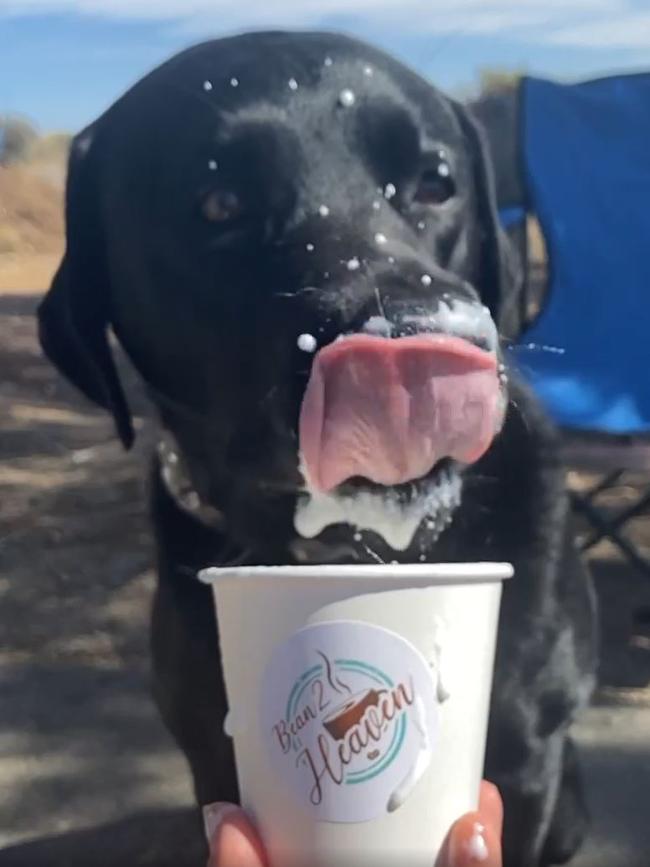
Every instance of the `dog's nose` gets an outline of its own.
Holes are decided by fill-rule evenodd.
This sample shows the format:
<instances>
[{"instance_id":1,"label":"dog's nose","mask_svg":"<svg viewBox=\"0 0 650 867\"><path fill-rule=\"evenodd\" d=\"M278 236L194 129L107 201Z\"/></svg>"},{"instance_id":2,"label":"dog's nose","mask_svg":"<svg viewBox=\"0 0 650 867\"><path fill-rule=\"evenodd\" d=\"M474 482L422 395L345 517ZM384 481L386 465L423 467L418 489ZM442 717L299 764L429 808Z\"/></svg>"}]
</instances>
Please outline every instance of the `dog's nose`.
<instances>
[{"instance_id":1,"label":"dog's nose","mask_svg":"<svg viewBox=\"0 0 650 867\"><path fill-rule=\"evenodd\" d=\"M478 302L477 295L472 286L455 275L445 271L434 263L411 256L379 263L358 276L355 297L364 299L362 312L368 315L378 314L383 315L392 320L396 320L409 313L426 315L434 309L439 301L457 299L469 303Z\"/></svg>"},{"instance_id":2,"label":"dog's nose","mask_svg":"<svg viewBox=\"0 0 650 867\"><path fill-rule=\"evenodd\" d=\"M382 279L366 297L366 301L355 317L350 330L388 337L397 337L428 333L447 334L465 339L488 351L497 353L499 343L497 327L488 308L481 303L472 287L449 275L426 281L409 280L402 271L399 277Z\"/></svg>"},{"instance_id":3,"label":"dog's nose","mask_svg":"<svg viewBox=\"0 0 650 867\"><path fill-rule=\"evenodd\" d=\"M442 333L462 338L489 352L496 354L499 347L498 330L487 307L451 298L449 300L441 299L436 310L428 315L414 314L407 314L401 318L398 330L405 330L409 333Z\"/></svg>"}]
</instances>

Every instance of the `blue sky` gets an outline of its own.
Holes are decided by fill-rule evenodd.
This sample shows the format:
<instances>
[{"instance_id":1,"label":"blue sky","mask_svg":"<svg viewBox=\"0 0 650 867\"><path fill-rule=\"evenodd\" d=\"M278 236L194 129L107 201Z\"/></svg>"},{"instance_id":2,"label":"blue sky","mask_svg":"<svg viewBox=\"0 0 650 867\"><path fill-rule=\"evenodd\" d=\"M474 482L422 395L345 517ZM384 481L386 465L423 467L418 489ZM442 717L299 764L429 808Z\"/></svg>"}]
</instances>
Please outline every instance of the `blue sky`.
<instances>
[{"instance_id":1,"label":"blue sky","mask_svg":"<svg viewBox=\"0 0 650 867\"><path fill-rule=\"evenodd\" d=\"M145 72L175 52L198 40L246 29L271 26L340 28L380 44L410 63L441 86L454 91L470 89L482 67L512 68L563 78L578 78L624 70L650 69L650 0L401 0L167 0L0 0L0 113L17 112L32 118L45 130L78 129L98 114Z\"/></svg>"}]
</instances>

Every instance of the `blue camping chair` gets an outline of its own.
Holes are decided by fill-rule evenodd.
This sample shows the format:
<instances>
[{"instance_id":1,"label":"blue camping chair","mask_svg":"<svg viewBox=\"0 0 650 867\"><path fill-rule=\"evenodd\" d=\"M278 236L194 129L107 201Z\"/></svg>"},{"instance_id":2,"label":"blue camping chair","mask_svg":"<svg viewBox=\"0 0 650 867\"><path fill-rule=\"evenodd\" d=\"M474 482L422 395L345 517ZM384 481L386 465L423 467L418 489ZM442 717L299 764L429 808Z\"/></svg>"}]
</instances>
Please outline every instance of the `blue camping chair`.
<instances>
[{"instance_id":1,"label":"blue camping chair","mask_svg":"<svg viewBox=\"0 0 650 867\"><path fill-rule=\"evenodd\" d=\"M524 210L538 218L546 242L548 261L548 290L540 313L513 349L517 364L556 422L569 434L566 459L576 468L600 472L605 478L594 489L575 497L575 505L590 521L594 530L583 546L588 549L607 536L632 562L650 575L650 565L621 530L631 518L650 511L650 488L636 502L617 515L606 517L596 499L627 471L650 473L650 74L614 76L569 86L525 77L519 92L520 149L525 191ZM517 220L517 212L511 208L501 216L510 226Z\"/></svg>"}]
</instances>

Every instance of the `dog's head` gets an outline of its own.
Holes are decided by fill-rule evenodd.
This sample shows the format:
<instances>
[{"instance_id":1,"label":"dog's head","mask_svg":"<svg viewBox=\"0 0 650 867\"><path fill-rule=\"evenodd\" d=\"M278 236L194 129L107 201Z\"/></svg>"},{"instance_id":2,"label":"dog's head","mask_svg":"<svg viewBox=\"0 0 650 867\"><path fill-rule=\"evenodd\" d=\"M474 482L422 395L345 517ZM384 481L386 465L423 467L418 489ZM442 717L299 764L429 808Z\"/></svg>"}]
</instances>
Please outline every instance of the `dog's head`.
<instances>
[{"instance_id":1,"label":"dog's head","mask_svg":"<svg viewBox=\"0 0 650 867\"><path fill-rule=\"evenodd\" d=\"M433 535L442 529L457 502L459 473L489 447L501 424L505 405L497 332L498 318L514 292L514 272L496 212L491 174L481 133L467 112L390 57L356 41L331 35L274 33L245 36L203 44L175 58L141 81L72 144L67 193L67 251L40 312L41 339L48 356L89 398L111 411L126 446L133 438L130 414L109 348L108 331L111 327L151 391L165 425L176 434L199 497L219 508L236 537L245 542L271 532L286 533L294 518L302 535L315 536L332 523L347 522L349 531L378 530L394 548L404 548L424 520Z\"/></svg>"}]
</instances>

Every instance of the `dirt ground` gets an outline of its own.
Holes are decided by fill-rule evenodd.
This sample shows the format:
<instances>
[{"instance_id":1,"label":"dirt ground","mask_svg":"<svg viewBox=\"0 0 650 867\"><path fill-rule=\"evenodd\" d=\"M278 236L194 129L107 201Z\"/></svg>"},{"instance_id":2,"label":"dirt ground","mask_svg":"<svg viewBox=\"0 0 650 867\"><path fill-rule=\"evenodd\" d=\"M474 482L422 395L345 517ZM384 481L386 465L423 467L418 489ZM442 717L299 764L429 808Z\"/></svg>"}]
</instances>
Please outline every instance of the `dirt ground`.
<instances>
[{"instance_id":1,"label":"dirt ground","mask_svg":"<svg viewBox=\"0 0 650 867\"><path fill-rule=\"evenodd\" d=\"M152 586L152 551L144 504L144 466L153 437L145 404L131 375L126 371L141 433L133 454L124 454L114 439L110 421L67 386L41 357L36 342L33 314L38 297L26 292L0 292L0 677L0 866L83 867L90 865L156 865L162 867L195 867L202 863L201 833L193 812L186 767L158 720L148 692L147 618ZM591 842L574 867L646 867L650 860L650 581L632 573L604 546L594 556L603 623L602 684L594 707L577 732L584 749L595 824ZM634 536L650 550L650 517L635 521ZM617 493L617 503L629 499L635 486L626 486Z\"/></svg>"}]
</instances>

